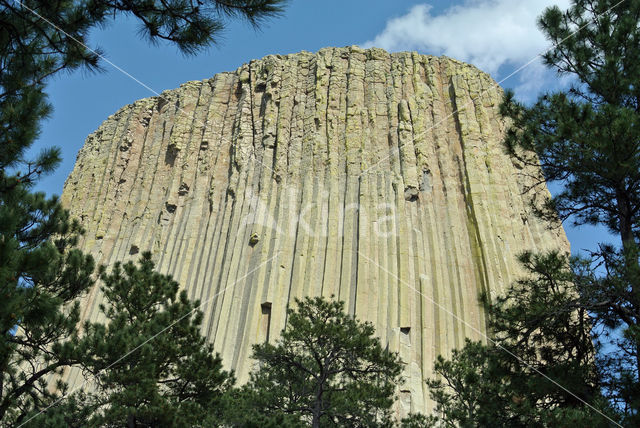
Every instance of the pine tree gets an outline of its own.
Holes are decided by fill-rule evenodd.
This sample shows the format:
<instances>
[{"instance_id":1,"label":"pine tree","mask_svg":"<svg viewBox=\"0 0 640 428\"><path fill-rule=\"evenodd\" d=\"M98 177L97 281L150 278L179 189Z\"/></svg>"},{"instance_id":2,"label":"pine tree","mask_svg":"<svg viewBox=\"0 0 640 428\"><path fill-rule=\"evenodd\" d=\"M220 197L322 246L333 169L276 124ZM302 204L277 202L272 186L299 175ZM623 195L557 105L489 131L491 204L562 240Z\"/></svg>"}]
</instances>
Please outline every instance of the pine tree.
<instances>
[{"instance_id":1,"label":"pine tree","mask_svg":"<svg viewBox=\"0 0 640 428\"><path fill-rule=\"evenodd\" d=\"M540 28L554 45L544 56L545 63L560 74L572 78L573 84L568 90L544 94L531 107L515 102L512 93L507 93L501 112L513 121L506 138L506 148L520 163L542 168L537 183L558 182L562 190L551 199L534 201L533 207L542 218L569 220L577 226L587 224L604 226L619 237L619 245L601 245L591 253L591 260L570 263L560 254L524 255L522 260L532 276L518 284L490 306L492 339L502 347L469 343L449 360L439 360L437 370L446 382L457 384L457 388L449 389L437 381L430 382L441 412L461 424L473 426L489 417L492 424L527 425L532 421L541 426L557 425L610 424L595 408L627 426L637 426L640 421L640 269L639 265L640 207L640 0L574 0L567 12L555 7L548 8L539 20ZM482 402L469 414L466 396ZM507 353L504 349L519 357L526 365ZM588 351L594 343L596 352Z\"/></svg>"},{"instance_id":2,"label":"pine tree","mask_svg":"<svg viewBox=\"0 0 640 428\"><path fill-rule=\"evenodd\" d=\"M454 350L450 359L437 358L434 371L439 376L426 382L436 403L436 421L463 427L484 426L565 426L570 425L609 426L614 413L601 394L602 385L594 357L594 348L590 331L592 324L586 309L581 305L580 293L583 285L591 280L590 270L581 262L555 252L542 255L526 253L519 258L526 271L526 276L509 288L506 293L487 306L492 336L488 344L468 340L462 349ZM582 272L583 282L577 280L576 272Z\"/></svg>"},{"instance_id":3,"label":"pine tree","mask_svg":"<svg viewBox=\"0 0 640 428\"><path fill-rule=\"evenodd\" d=\"M81 364L91 381L84 394L83 404L79 406L80 414L90 413L89 426L163 427L214 426L220 422L222 396L234 383L233 375L223 370L221 358L214 353L212 347L201 334L202 312L197 309L200 305L198 301L190 302L184 290L179 293L179 285L169 276L156 273L149 252L143 254L137 266L131 262L122 265L117 262L109 274L103 266L100 275L105 302L100 308L108 324L86 322L84 328L86 335L82 345L88 354Z\"/></svg>"},{"instance_id":4,"label":"pine tree","mask_svg":"<svg viewBox=\"0 0 640 428\"><path fill-rule=\"evenodd\" d=\"M360 322L345 313L343 302L308 297L301 301L296 299L297 308L288 310L287 325L280 338L275 344L265 343L253 346L253 357L258 363L257 369L252 372L250 381L246 387L235 394L235 408L227 418L229 424L239 426L252 426L256 417L272 420L278 418L293 426L308 425L315 427L326 426L386 426L390 424L390 409L394 399L394 389L400 382L401 365L398 356L382 348L371 324Z\"/></svg>"},{"instance_id":5,"label":"pine tree","mask_svg":"<svg viewBox=\"0 0 640 428\"><path fill-rule=\"evenodd\" d=\"M560 183L563 190L542 206L539 214L569 219L576 225L588 224L605 226L619 238L619 246L602 245L592 253L607 271L604 276L596 277L581 290L581 307L593 313L595 322L622 333L612 339L617 352L609 352L600 360L610 398L625 410L627 423L637 425L640 421L640 378L640 266L638 261L640 226L640 0L575 0L565 13L556 7L547 9L539 20L540 27L554 46L544 57L546 64L561 74L570 76L575 82L569 90L544 95L531 107L520 106L509 94L502 111L514 121L505 141L511 153L525 163L540 164L545 180Z\"/></svg>"},{"instance_id":6,"label":"pine tree","mask_svg":"<svg viewBox=\"0 0 640 428\"><path fill-rule=\"evenodd\" d=\"M75 242L78 225L69 222L67 216L55 199L46 199L42 194L30 192L25 184L17 183L18 178L13 178L15 185L0 193L0 282L2 337L0 344L0 418L7 427L13 421L18 424L31 409L45 407L55 399L56 394L48 390L46 381L51 374L58 373L66 367L80 363L81 356L76 349L79 342L76 326L79 320L79 307L75 299L92 285L93 260L76 250L68 250Z\"/></svg>"},{"instance_id":7,"label":"pine tree","mask_svg":"<svg viewBox=\"0 0 640 428\"><path fill-rule=\"evenodd\" d=\"M227 18L245 19L255 26L280 12L285 0L137 0L133 1L107 0L0 0L0 160L0 319L2 331L0 342L0 420L4 426L18 424L34 409L47 408L64 389L64 384L54 388L46 383L51 375L81 362L77 325L79 314L76 299L92 286L93 260L72 248L83 228L71 219L56 199L32 190L43 174L51 172L60 162L60 150L51 147L32 159L25 156L40 132L40 124L52 111L45 92L48 79L63 71L69 72L79 69L100 70L99 53L85 47L89 31L123 15L134 16L141 24L141 33L152 41L165 40L173 43L185 53L193 53L215 42Z\"/></svg>"}]
</instances>

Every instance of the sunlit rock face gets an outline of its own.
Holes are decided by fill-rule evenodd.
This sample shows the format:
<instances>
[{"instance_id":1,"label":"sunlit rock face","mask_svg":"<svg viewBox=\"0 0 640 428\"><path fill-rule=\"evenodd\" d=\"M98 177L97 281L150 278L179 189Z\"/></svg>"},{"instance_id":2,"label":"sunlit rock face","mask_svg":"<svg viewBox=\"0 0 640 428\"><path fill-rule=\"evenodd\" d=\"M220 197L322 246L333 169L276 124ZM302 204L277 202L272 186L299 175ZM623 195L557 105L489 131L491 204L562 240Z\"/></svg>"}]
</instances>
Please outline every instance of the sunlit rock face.
<instances>
[{"instance_id":1,"label":"sunlit rock face","mask_svg":"<svg viewBox=\"0 0 640 428\"><path fill-rule=\"evenodd\" d=\"M308 295L334 296L344 301L349 312L374 324L381 340L404 360L406 382L398 388L397 412L428 411L431 405L424 379L431 377L434 358L462 345L465 337L483 339L486 321L477 296L485 291L495 296L520 275L515 255L524 250L569 249L560 225L544 224L529 211L532 197L547 197L549 192L523 192L539 172L522 166L505 154L501 143L506 125L497 111L503 92L489 76L469 65L447 58L351 47L266 57L201 82L189 82L158 97L140 100L109 117L87 140L65 185L62 201L87 228L80 246L103 264L135 258L143 251L151 251L160 271L173 275L194 299L200 299L205 316L202 330L242 382L249 378L251 345L264 340L275 341L286 322L286 309L297 298ZM98 320L101 295L96 287L85 300L84 318Z\"/></svg>"}]
</instances>

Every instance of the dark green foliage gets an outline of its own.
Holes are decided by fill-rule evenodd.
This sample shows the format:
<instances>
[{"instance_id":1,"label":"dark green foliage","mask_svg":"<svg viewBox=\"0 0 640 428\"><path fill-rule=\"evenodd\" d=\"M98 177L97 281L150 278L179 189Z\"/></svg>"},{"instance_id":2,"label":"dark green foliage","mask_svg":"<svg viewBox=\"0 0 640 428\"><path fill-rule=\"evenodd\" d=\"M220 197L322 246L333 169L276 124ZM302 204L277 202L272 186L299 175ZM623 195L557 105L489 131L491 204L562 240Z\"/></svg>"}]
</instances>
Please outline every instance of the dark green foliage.
<instances>
[{"instance_id":1,"label":"dark green foliage","mask_svg":"<svg viewBox=\"0 0 640 428\"><path fill-rule=\"evenodd\" d=\"M86 333L81 348L87 351L82 367L91 380L81 397L74 396L40 420L50 423L64 416L66 424L97 426L155 426L159 427L216 426L221 418L222 396L234 383L233 376L222 370L222 362L199 331L203 314L198 310L199 302L189 302L185 291L179 292L179 285L168 276L155 272L150 253L144 253L137 266L131 262L124 265L116 264L110 274L102 267L100 273L106 303L100 307L109 324L87 323L83 326Z\"/></svg>"},{"instance_id":2,"label":"dark green foliage","mask_svg":"<svg viewBox=\"0 0 640 428\"><path fill-rule=\"evenodd\" d=\"M46 381L49 376L79 362L80 357L76 348L79 341L76 325L79 320L79 308L76 298L92 285L93 260L76 250L68 250L75 242L80 229L77 224L69 221L67 213L61 208L55 198L48 199L41 193L31 193L28 182L15 178L7 179L0 173L0 300L0 318L2 333L0 344L0 419L7 425L21 421L32 408L45 406L53 401L57 395L46 388Z\"/></svg>"},{"instance_id":3,"label":"dark green foliage","mask_svg":"<svg viewBox=\"0 0 640 428\"><path fill-rule=\"evenodd\" d=\"M549 8L540 19L540 26L551 41L559 44L544 56L546 63L562 74L570 74L577 80L569 91L543 95L536 104L528 108L514 102L510 93L501 110L514 121L505 141L509 151L522 162L541 165L546 181L559 181L564 189L544 206L541 215L555 216L556 210L562 219L571 218L576 225L586 224L605 225L619 237L624 248L628 252L627 269L634 269L634 281L638 281L637 245L640 208L640 82L640 1L627 0L614 7L617 1L609 0L590 1L576 0L571 8L563 14L558 8ZM583 28L571 37L576 28Z\"/></svg>"},{"instance_id":4,"label":"dark green foliage","mask_svg":"<svg viewBox=\"0 0 640 428\"><path fill-rule=\"evenodd\" d=\"M528 274L488 307L493 338L489 345L467 341L463 349L454 351L449 361L439 356L434 371L441 377L428 381L432 397L436 402L439 419L453 426L567 426L572 425L609 426L613 423L598 412L611 416L612 412L602 395L593 346L589 332L591 325L589 317L580 300L574 274L582 265L577 260L572 267L567 257L554 252L543 255L523 254L520 259Z\"/></svg>"},{"instance_id":5,"label":"dark green foliage","mask_svg":"<svg viewBox=\"0 0 640 428\"><path fill-rule=\"evenodd\" d=\"M286 0L137 0L133 1L115 0L65 0L59 1L37 0L0 0L0 103L0 139L3 149L0 155L0 187L10 185L8 167L25 166L24 153L39 134L39 122L51 112L44 91L47 79L61 71L70 72L79 68L94 70L99 68L99 50L85 47L90 29L107 25L119 15L132 15L140 21L140 34L151 41L166 40L173 43L184 53L194 53L215 43L228 18L242 18L254 25L269 17L279 14ZM30 162L20 176L30 180L34 175L51 170L60 158L58 150L48 150L40 158Z\"/></svg>"},{"instance_id":6,"label":"dark green foliage","mask_svg":"<svg viewBox=\"0 0 640 428\"><path fill-rule=\"evenodd\" d=\"M618 247L603 245L592 254L607 272L599 277L582 278L580 307L592 312L596 322L619 330L623 339L612 338L616 352L607 352L600 361L605 384L610 397L623 409L629 423L637 424L640 399L638 384L640 368L640 343L636 334L640 320L640 266L638 262L640 227L640 0L619 1L609 0L589 1L575 0L568 11L562 12L557 8L549 8L540 19L540 26L549 39L557 44L545 57L546 63L562 74L570 75L576 81L569 91L545 94L531 108L516 104L509 95L502 111L514 121L506 140L510 152L524 163L540 163L546 180L560 182L564 189L552 199L541 206L540 214L547 217L559 214L562 219L570 219L576 224L604 225L621 240Z\"/></svg>"},{"instance_id":7,"label":"dark green foliage","mask_svg":"<svg viewBox=\"0 0 640 428\"><path fill-rule=\"evenodd\" d=\"M433 416L426 416L422 414L418 413L413 413L408 416L400 421L400 428L422 428L430 426L437 423L437 419Z\"/></svg>"},{"instance_id":8,"label":"dark green foliage","mask_svg":"<svg viewBox=\"0 0 640 428\"><path fill-rule=\"evenodd\" d=\"M394 389L400 382L401 365L397 356L383 349L378 338L374 337L374 327L368 323L361 323L345 313L342 302L328 301L318 297L296 300L297 308L288 310L287 325L276 345L266 343L254 346L253 358L257 360L259 366L251 375L251 381L244 389L236 393L236 414L230 414L229 423L238 426L252 426L256 414L268 418L281 418L298 425L325 426L386 426L390 424L390 410L394 397Z\"/></svg>"},{"instance_id":9,"label":"dark green foliage","mask_svg":"<svg viewBox=\"0 0 640 428\"><path fill-rule=\"evenodd\" d=\"M578 277L583 285L581 304L590 310L596 323L602 332L598 338L598 342L606 351L598 354L598 363L602 373L602 381L609 399L624 413L626 425L637 426L640 421L640 383L638 382L640 341L638 312L640 307L636 302L633 284L637 282L636 266L629 267L629 258L637 260L637 256L628 257L636 251L628 247L624 250L616 249L611 246L601 245L598 254L607 273L597 277L593 275L584 280Z\"/></svg>"},{"instance_id":10,"label":"dark green foliage","mask_svg":"<svg viewBox=\"0 0 640 428\"><path fill-rule=\"evenodd\" d=\"M285 0L161 0L60 0L0 0L0 292L0 318L2 333L0 344L0 420L3 426L17 425L36 409L43 409L54 402L65 386L59 383L56 394L52 385L46 386L52 374L80 363L84 356L76 325L80 317L76 299L92 285L93 260L72 249L81 230L79 225L71 221L56 199L31 190L42 175L52 171L60 162L60 151L55 148L45 150L30 160L25 156L40 132L40 123L51 111L45 92L47 79L62 71L70 72L77 69L94 70L99 68L99 53L83 46L91 29L106 25L121 14L135 16L141 23L141 34L151 40L168 40L186 53L193 53L214 43L227 18L242 18L257 26L262 19L278 14Z\"/></svg>"},{"instance_id":11,"label":"dark green foliage","mask_svg":"<svg viewBox=\"0 0 640 428\"><path fill-rule=\"evenodd\" d=\"M460 387L449 389L434 383L435 393L445 417L470 426L486 423L483 411L499 406L487 415L492 424L554 426L612 424L585 403L597 408L628 427L640 424L640 353L640 266L638 262L640 226L640 0L575 0L565 13L554 7L547 9L539 20L540 28L555 45L544 57L547 65L573 79L573 86L567 91L544 94L533 106L520 105L509 92L501 111L513 121L506 138L507 151L521 163L543 169L535 182L544 186L544 179L561 184L561 191L550 200L536 200L533 204L538 214L547 219L569 219L576 225L603 225L619 237L619 246L601 245L592 252L592 260L572 263L559 254L536 255L525 254L521 260L531 276L517 284L490 306L492 332L496 347L470 343L449 361L439 360L437 370L448 383L453 382ZM470 397L484 402L469 414ZM516 355L527 364L522 364L508 353ZM557 385L545 378L541 373L554 380Z\"/></svg>"},{"instance_id":12,"label":"dark green foliage","mask_svg":"<svg viewBox=\"0 0 640 428\"><path fill-rule=\"evenodd\" d=\"M542 255L527 253L520 256L520 261L526 272L526 276L511 287L489 307L490 327L496 343L526 362L529 368L521 367L516 368L524 371L526 378L522 380L526 392L530 388L528 399L535 403L542 403L548 407L582 407L585 401L589 403L599 395L598 377L593 362L594 350L590 333L591 323L587 311L581 304L579 297L579 285L575 284L575 271L582 267L579 261L571 262L566 256L553 252ZM539 373L552 379L565 388L560 388ZM508 362L515 359L511 356L507 356Z\"/></svg>"},{"instance_id":13,"label":"dark green foliage","mask_svg":"<svg viewBox=\"0 0 640 428\"><path fill-rule=\"evenodd\" d=\"M499 361L494 361L492 357L498 356L493 349L480 343L467 340L464 347L460 350L454 350L449 361L439 356L435 364L435 373L442 377L427 382L430 389L431 397L436 403L436 415L431 422L435 427L440 421L448 426L456 426L465 427L494 425L499 426L513 425L522 427L522 421L518 411L521 403L519 398L511 389L508 381L503 382L503 371Z\"/></svg>"},{"instance_id":14,"label":"dark green foliage","mask_svg":"<svg viewBox=\"0 0 640 428\"><path fill-rule=\"evenodd\" d=\"M139 267L130 262L124 265L116 264L110 274L102 268L100 276L107 304L100 308L109 321L108 325L96 323L85 325L92 355L86 364L95 375L98 392L90 395L98 406L95 410L91 425L120 426L126 423L135 426L184 426L209 425L218 419L222 393L232 385L233 377L222 370L222 362L201 334L202 311L197 310L200 302L189 302L185 291L178 293L179 285L169 277L155 272L150 253L145 253L140 260Z\"/></svg>"},{"instance_id":15,"label":"dark green foliage","mask_svg":"<svg viewBox=\"0 0 640 428\"><path fill-rule=\"evenodd\" d=\"M299 414L295 413L286 413L278 409L265 409L263 405L255 400L261 395L267 395L267 391L256 391L252 384L243 387L230 390L223 399L223 408L225 425L246 428L260 428L264 427L283 428L296 428L304 425Z\"/></svg>"},{"instance_id":16,"label":"dark green foliage","mask_svg":"<svg viewBox=\"0 0 640 428\"><path fill-rule=\"evenodd\" d=\"M74 393L69 396L57 401L47 410L45 414L41 414L36 410L26 417L23 427L46 428L56 428L60 427L71 428L83 428L87 427L92 414L91 406L86 405L87 396L84 392L80 391Z\"/></svg>"}]
</instances>

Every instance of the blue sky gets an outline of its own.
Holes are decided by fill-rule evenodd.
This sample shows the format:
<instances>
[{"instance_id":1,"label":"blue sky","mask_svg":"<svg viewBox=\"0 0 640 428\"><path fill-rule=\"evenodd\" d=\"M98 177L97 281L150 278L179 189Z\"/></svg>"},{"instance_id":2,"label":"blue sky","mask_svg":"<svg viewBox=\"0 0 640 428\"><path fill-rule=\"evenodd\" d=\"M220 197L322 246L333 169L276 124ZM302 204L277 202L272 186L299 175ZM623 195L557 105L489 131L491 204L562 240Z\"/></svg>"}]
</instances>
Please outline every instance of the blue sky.
<instances>
[{"instance_id":1,"label":"blue sky","mask_svg":"<svg viewBox=\"0 0 640 428\"><path fill-rule=\"evenodd\" d=\"M324 47L356 45L381 47L391 51L415 50L423 54L446 55L475 65L489 73L506 88L513 88L522 101L533 100L540 91L561 86L565 82L543 67L538 60L528 63L549 46L535 25L535 20L545 7L555 3L565 8L569 0L441 0L423 1L401 0L331 0L317 1L291 0L282 17L270 20L257 31L245 22L230 21L217 45L193 57L185 57L173 46L162 43L151 45L138 36L135 20L119 18L106 28L94 31L90 39L90 48L101 47L107 59L156 92L174 88L187 81L208 78L219 72L234 70L244 63L269 54L287 54L303 50L314 51ZM155 94L135 80L103 61L104 72L95 74L79 72L59 75L50 82L48 91L55 112L43 125L42 132L34 150L55 145L63 150L63 162L56 172L42 180L38 188L50 194L60 194L86 136L93 131L110 115L126 104ZM574 252L583 248L593 248L594 243L610 239L602 229L588 228L573 229L566 227Z\"/></svg>"}]
</instances>

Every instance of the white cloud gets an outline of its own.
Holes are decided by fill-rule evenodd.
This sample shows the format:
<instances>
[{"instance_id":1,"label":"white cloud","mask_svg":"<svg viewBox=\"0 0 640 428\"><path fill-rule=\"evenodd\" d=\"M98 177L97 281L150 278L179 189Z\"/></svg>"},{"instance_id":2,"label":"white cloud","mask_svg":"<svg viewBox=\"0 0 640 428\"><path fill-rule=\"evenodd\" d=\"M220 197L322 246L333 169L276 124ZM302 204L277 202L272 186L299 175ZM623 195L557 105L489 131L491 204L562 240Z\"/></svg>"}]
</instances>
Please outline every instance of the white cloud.
<instances>
[{"instance_id":1,"label":"white cloud","mask_svg":"<svg viewBox=\"0 0 640 428\"><path fill-rule=\"evenodd\" d=\"M405 15L389 20L384 30L373 39L364 43L366 47L376 46L389 51L417 50L422 53L439 55L443 54L472 64L498 78L498 71L502 66L509 65L514 69L528 62L549 47L549 43L537 27L537 19L546 7L556 4L562 9L567 9L570 0L465 0L462 4L451 7L438 15L432 15L432 7L427 3L415 6ZM528 91L538 90L539 86L530 80L534 75L539 79L546 80L553 76L543 70L539 61L531 64L517 76L520 83L512 82L511 86L524 88Z\"/></svg>"}]
</instances>

